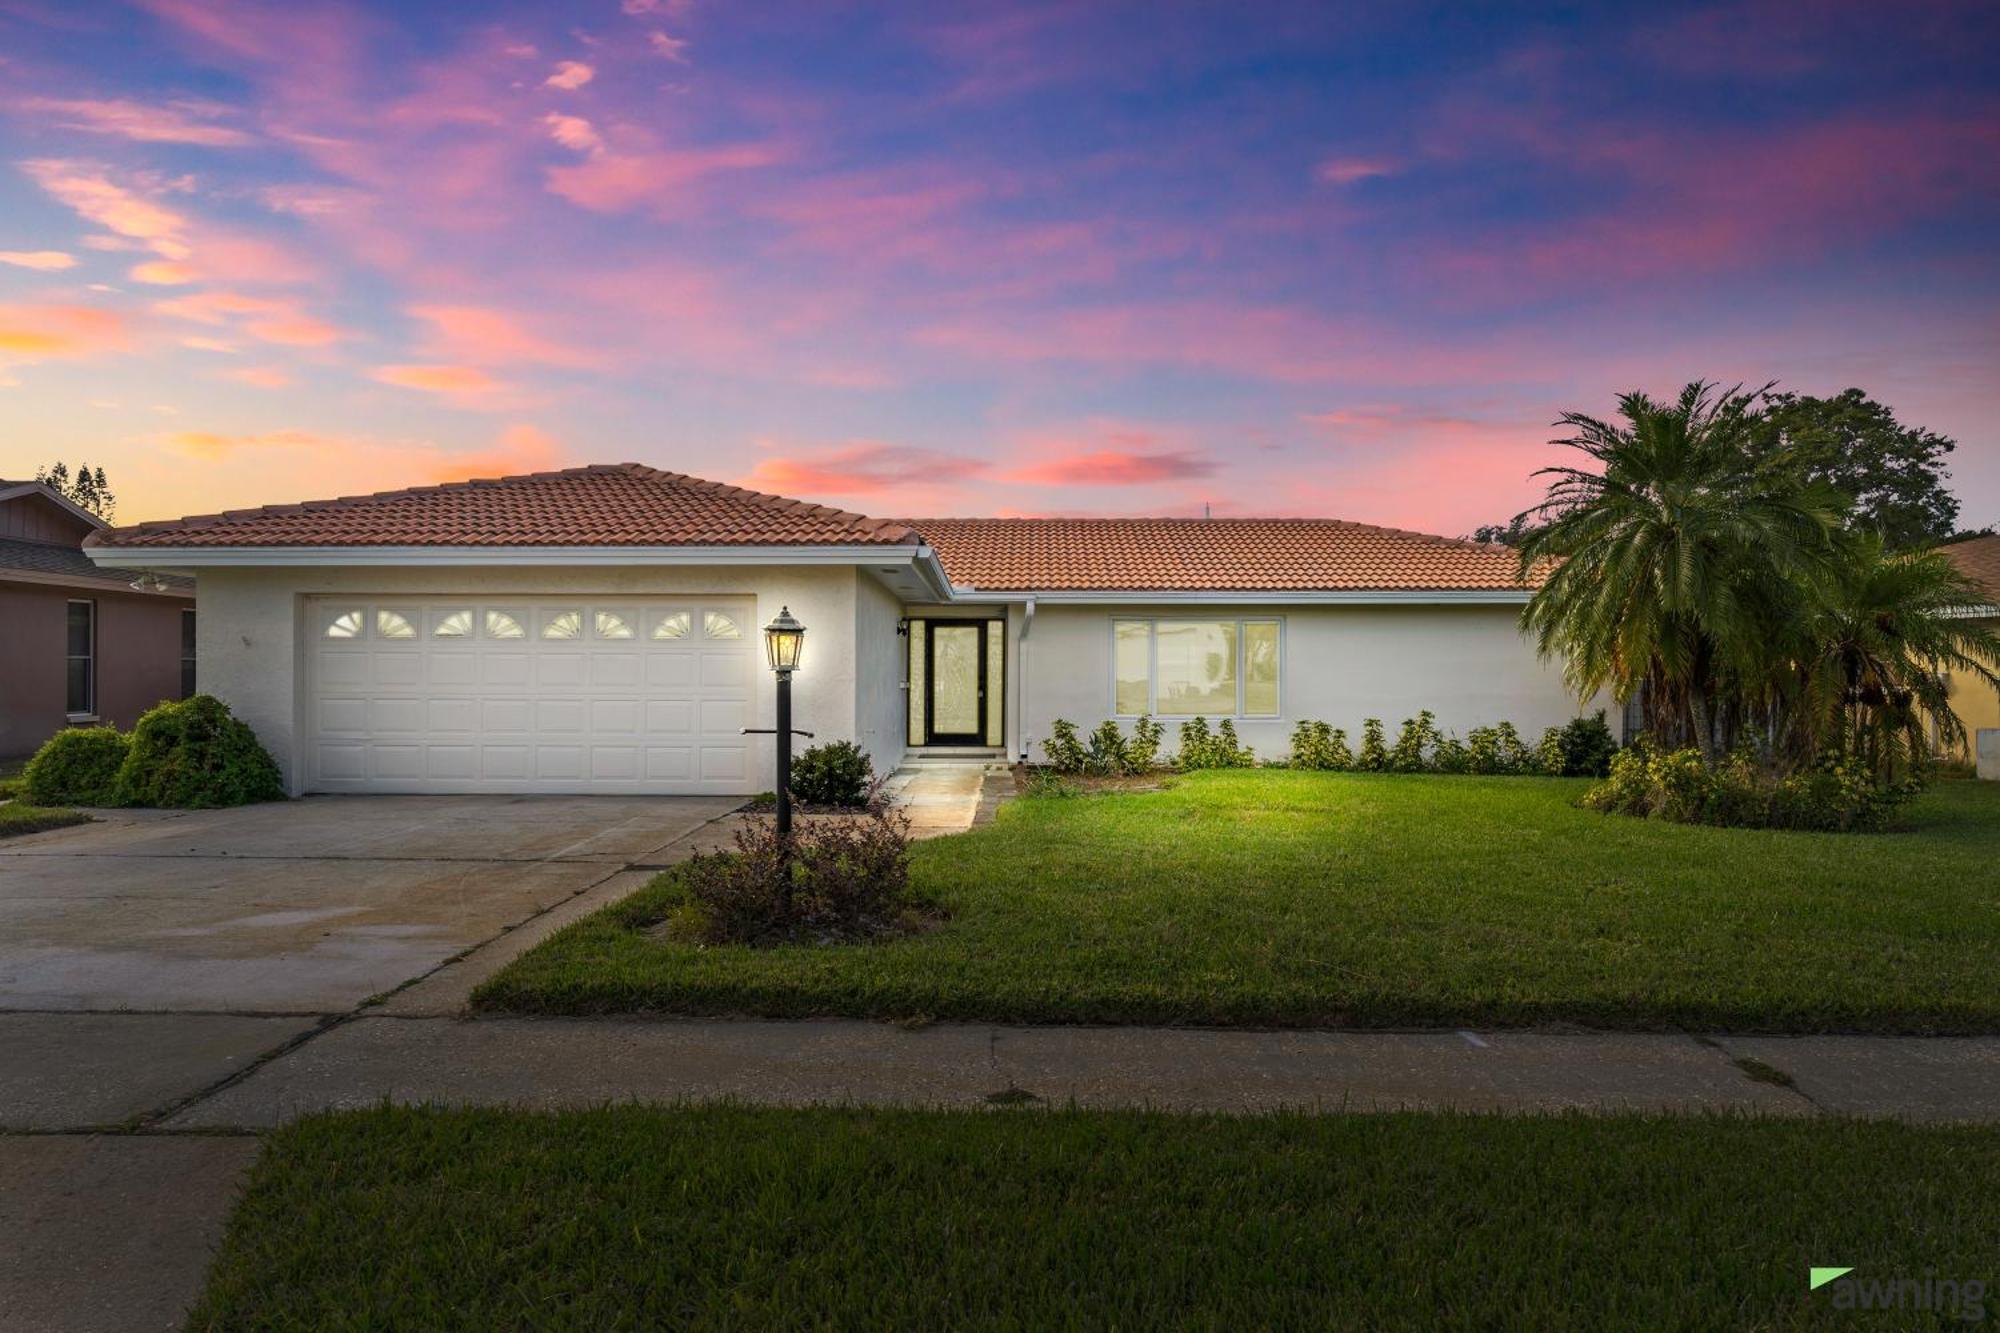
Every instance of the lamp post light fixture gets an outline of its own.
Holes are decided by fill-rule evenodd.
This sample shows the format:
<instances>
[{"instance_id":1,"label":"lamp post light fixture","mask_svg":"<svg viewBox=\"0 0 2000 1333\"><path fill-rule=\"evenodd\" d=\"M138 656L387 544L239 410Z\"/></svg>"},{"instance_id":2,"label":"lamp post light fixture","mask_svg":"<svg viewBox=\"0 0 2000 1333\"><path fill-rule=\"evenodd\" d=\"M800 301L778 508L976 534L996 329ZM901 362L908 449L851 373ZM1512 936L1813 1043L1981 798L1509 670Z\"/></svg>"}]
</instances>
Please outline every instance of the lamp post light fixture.
<instances>
[{"instance_id":1,"label":"lamp post light fixture","mask_svg":"<svg viewBox=\"0 0 2000 1333\"><path fill-rule=\"evenodd\" d=\"M792 739L791 676L800 664L805 627L793 617L787 606L763 629L768 662L776 677L776 806L777 834L781 844L788 847L791 834L791 798L789 790Z\"/></svg>"}]
</instances>

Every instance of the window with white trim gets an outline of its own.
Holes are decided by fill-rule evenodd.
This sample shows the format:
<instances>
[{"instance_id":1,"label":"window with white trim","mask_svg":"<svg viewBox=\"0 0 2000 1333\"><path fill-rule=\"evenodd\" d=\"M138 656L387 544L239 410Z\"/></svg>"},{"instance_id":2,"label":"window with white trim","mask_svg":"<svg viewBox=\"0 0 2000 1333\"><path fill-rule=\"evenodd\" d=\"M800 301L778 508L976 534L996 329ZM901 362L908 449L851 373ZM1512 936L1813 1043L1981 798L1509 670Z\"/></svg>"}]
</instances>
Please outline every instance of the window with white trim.
<instances>
[{"instance_id":1,"label":"window with white trim","mask_svg":"<svg viewBox=\"0 0 2000 1333\"><path fill-rule=\"evenodd\" d=\"M1276 717L1280 712L1281 624L1276 619L1124 618L1112 620L1112 712L1119 716L1194 717Z\"/></svg>"}]
</instances>

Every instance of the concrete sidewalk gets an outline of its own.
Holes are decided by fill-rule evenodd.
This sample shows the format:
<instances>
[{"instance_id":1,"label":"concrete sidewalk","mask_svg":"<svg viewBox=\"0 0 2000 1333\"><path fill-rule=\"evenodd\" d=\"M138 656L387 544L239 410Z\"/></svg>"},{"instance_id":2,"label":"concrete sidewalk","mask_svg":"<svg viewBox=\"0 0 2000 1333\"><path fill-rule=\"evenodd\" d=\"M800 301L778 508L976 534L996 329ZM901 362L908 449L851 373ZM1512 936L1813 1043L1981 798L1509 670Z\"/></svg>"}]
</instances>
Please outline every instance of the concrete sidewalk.
<instances>
[{"instance_id":1,"label":"concrete sidewalk","mask_svg":"<svg viewBox=\"0 0 2000 1333\"><path fill-rule=\"evenodd\" d=\"M1783 1115L1864 1114L1923 1120L2000 1120L2000 1039L1744 1038L1659 1034L1270 1032L937 1025L917 1030L859 1021L492 1019L472 1020L367 1017L332 1029L161 1121L164 1129L261 1130L309 1112L395 1102L554 1108L619 1102L733 1099L780 1104L839 1102L968 1108L1029 1104L1215 1111L1448 1109L1502 1111L1726 1111Z\"/></svg>"}]
</instances>

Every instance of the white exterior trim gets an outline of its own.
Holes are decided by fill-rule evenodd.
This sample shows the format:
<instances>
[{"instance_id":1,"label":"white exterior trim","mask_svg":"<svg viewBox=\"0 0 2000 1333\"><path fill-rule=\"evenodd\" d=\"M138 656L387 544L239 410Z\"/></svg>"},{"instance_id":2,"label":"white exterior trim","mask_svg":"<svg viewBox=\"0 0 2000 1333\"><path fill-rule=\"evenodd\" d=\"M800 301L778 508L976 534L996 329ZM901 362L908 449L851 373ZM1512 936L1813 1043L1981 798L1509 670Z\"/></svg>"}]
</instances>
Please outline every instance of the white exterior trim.
<instances>
[{"instance_id":1,"label":"white exterior trim","mask_svg":"<svg viewBox=\"0 0 2000 1333\"><path fill-rule=\"evenodd\" d=\"M1206 605L1341 604L1387 605L1410 604L1526 604L1533 595L1531 590L1291 590L1280 591L1242 590L1064 590L1011 593L986 592L959 584L951 589L953 601L1107 605L1172 604Z\"/></svg>"}]
</instances>

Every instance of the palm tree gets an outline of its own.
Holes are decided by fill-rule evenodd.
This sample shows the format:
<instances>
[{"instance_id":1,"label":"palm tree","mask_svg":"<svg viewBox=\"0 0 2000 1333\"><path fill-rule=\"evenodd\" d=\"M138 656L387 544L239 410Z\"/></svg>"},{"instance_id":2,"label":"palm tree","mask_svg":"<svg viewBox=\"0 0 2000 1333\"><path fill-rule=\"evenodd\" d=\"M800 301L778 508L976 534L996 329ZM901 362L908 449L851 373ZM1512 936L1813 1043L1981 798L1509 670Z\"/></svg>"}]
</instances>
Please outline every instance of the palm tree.
<instances>
[{"instance_id":1,"label":"palm tree","mask_svg":"<svg viewBox=\"0 0 2000 1333\"><path fill-rule=\"evenodd\" d=\"M1571 411L1558 419L1574 433L1555 442L1585 453L1591 466L1544 468L1535 475L1552 477L1543 502L1525 512L1531 530L1520 548L1522 572L1547 576L1522 615L1543 656L1563 656L1568 684L1584 697L1610 686L1621 703L1640 692L1655 737L1670 745L1696 744L1710 758L1767 698L1785 648L1780 630L1828 579L1843 497L1760 463L1751 443L1764 390L1715 392L1711 384L1695 381L1669 406L1636 391L1620 397L1621 426Z\"/></svg>"},{"instance_id":2,"label":"palm tree","mask_svg":"<svg viewBox=\"0 0 2000 1333\"><path fill-rule=\"evenodd\" d=\"M1966 740L1965 727L1950 707L1948 674L1960 673L2000 689L2000 634L1966 614L1986 601L1986 594L1938 550L1890 552L1880 532L1863 531L1845 541L1827 596L1810 611L1802 626L1811 650L1799 662L1796 691L1801 720L1800 739L1811 749L1848 749L1860 755L1884 780L1918 765L1934 748L1958 750Z\"/></svg>"}]
</instances>

